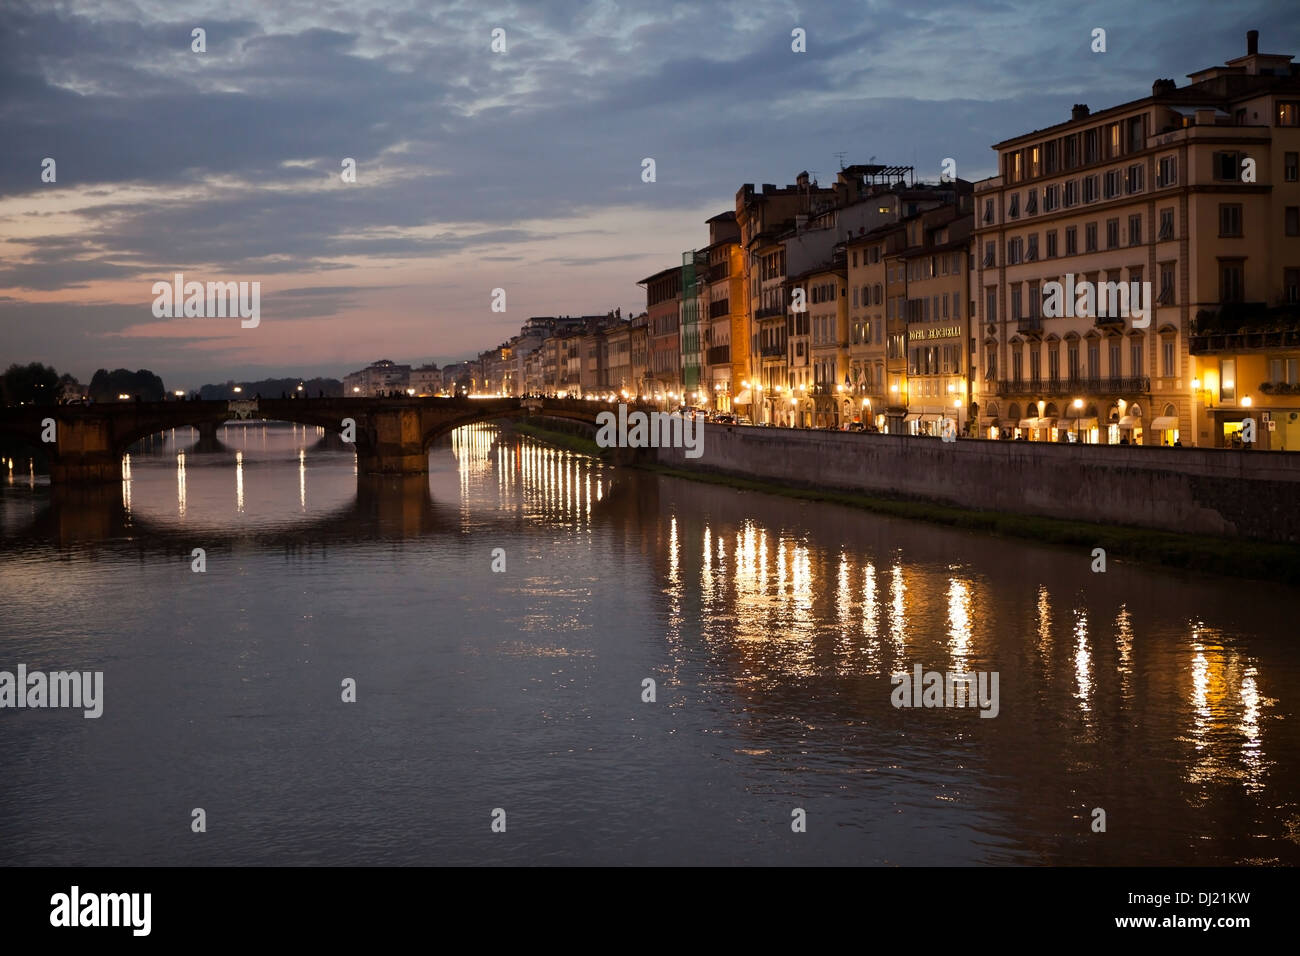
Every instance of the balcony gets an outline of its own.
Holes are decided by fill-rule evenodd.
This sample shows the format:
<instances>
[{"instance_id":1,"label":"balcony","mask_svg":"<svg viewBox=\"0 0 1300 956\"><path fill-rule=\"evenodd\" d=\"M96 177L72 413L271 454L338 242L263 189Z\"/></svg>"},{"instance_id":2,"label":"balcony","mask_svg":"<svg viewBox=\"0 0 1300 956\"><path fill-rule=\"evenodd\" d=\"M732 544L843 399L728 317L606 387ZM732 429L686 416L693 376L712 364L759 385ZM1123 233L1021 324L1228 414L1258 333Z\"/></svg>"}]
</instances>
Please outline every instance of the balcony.
<instances>
[{"instance_id":1,"label":"balcony","mask_svg":"<svg viewBox=\"0 0 1300 956\"><path fill-rule=\"evenodd\" d=\"M754 317L759 320L767 318L780 317L784 316L785 310L784 305L772 306L761 308L755 311Z\"/></svg>"},{"instance_id":2,"label":"balcony","mask_svg":"<svg viewBox=\"0 0 1300 956\"><path fill-rule=\"evenodd\" d=\"M1017 332L1024 334L1041 335L1043 330L1042 319L1038 318L1022 317L1017 320Z\"/></svg>"},{"instance_id":3,"label":"balcony","mask_svg":"<svg viewBox=\"0 0 1300 956\"><path fill-rule=\"evenodd\" d=\"M706 273L706 281L711 283L730 277L729 262L723 261L710 266Z\"/></svg>"},{"instance_id":4,"label":"balcony","mask_svg":"<svg viewBox=\"0 0 1300 956\"><path fill-rule=\"evenodd\" d=\"M1043 380L999 380L994 388L999 397L1026 395L1037 397L1071 397L1075 396L1148 393L1150 389L1150 378L1146 376L1118 377Z\"/></svg>"},{"instance_id":5,"label":"balcony","mask_svg":"<svg viewBox=\"0 0 1300 956\"><path fill-rule=\"evenodd\" d=\"M779 345L764 345L760 347L760 356L764 358L777 357L785 357L787 350L785 344Z\"/></svg>"},{"instance_id":6,"label":"balcony","mask_svg":"<svg viewBox=\"0 0 1300 956\"><path fill-rule=\"evenodd\" d=\"M710 347L707 352L707 364L712 365L720 365L730 363L730 348L728 344Z\"/></svg>"},{"instance_id":7,"label":"balcony","mask_svg":"<svg viewBox=\"0 0 1300 956\"><path fill-rule=\"evenodd\" d=\"M1300 348L1300 329L1223 333L1194 334L1189 337L1189 349L1192 354L1253 351L1264 349L1291 349Z\"/></svg>"},{"instance_id":8,"label":"balcony","mask_svg":"<svg viewBox=\"0 0 1300 956\"><path fill-rule=\"evenodd\" d=\"M709 308L709 317L712 319L723 317L729 314L729 299L711 301Z\"/></svg>"}]
</instances>

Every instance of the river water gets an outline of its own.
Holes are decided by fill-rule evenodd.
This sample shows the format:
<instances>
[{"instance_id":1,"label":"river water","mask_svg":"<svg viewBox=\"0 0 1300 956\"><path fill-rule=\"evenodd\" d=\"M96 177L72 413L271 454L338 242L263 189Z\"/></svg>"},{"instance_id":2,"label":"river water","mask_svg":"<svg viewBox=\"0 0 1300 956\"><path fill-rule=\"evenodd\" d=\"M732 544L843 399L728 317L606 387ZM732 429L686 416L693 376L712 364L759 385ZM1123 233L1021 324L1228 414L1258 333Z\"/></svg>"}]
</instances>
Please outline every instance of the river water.
<instances>
[{"instance_id":1,"label":"river water","mask_svg":"<svg viewBox=\"0 0 1300 956\"><path fill-rule=\"evenodd\" d=\"M0 858L7 864L479 864L483 863L1230 864L1300 863L1300 658L1296 646L1297 591L1277 585L1204 578L1117 562L1094 574L1090 551L1054 548L619 469L486 425L463 428L431 449L429 476L357 480L353 452L309 427L230 424L208 448L189 429L153 437L128 455L122 485L91 492L53 491L16 462L0 492L0 669L103 671L103 716L53 709L0 709ZM997 673L998 709L893 706L891 673L922 671Z\"/></svg>"}]
</instances>

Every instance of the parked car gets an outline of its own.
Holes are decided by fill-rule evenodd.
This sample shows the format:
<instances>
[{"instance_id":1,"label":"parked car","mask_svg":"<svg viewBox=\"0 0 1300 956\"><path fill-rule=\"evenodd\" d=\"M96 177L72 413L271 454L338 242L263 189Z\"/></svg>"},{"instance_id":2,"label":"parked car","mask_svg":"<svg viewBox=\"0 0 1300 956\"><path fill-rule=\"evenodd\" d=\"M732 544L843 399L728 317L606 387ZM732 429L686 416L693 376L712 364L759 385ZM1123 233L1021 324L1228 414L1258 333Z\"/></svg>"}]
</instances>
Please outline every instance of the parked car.
<instances>
[{"instance_id":1,"label":"parked car","mask_svg":"<svg viewBox=\"0 0 1300 956\"><path fill-rule=\"evenodd\" d=\"M746 416L736 416L735 421L737 425L749 426L753 424L750 419Z\"/></svg>"},{"instance_id":2,"label":"parked car","mask_svg":"<svg viewBox=\"0 0 1300 956\"><path fill-rule=\"evenodd\" d=\"M727 413L721 413L713 416L712 421L718 424L733 425L737 423L735 415Z\"/></svg>"}]
</instances>

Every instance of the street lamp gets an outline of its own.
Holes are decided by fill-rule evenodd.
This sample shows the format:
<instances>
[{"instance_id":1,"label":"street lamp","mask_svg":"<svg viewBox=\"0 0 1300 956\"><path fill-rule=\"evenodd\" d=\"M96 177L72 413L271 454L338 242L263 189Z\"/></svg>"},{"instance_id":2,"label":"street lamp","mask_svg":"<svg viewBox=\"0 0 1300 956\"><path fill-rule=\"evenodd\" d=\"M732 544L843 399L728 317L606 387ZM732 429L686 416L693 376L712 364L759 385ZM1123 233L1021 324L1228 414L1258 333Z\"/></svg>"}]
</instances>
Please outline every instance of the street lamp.
<instances>
[{"instance_id":1,"label":"street lamp","mask_svg":"<svg viewBox=\"0 0 1300 956\"><path fill-rule=\"evenodd\" d=\"M1073 400L1073 406L1076 413L1076 443L1081 443L1081 420L1083 405L1083 401L1080 397Z\"/></svg>"}]
</instances>

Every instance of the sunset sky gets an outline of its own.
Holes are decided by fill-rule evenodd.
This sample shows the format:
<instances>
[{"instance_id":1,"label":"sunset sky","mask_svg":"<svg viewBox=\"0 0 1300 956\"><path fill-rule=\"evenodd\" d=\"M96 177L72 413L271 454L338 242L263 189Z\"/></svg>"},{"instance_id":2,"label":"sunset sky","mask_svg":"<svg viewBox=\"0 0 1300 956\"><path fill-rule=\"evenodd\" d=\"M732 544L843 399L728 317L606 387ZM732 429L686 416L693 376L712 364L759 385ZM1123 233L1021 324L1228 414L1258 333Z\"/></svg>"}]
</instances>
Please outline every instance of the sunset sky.
<instances>
[{"instance_id":1,"label":"sunset sky","mask_svg":"<svg viewBox=\"0 0 1300 956\"><path fill-rule=\"evenodd\" d=\"M1262 52L1300 54L1295 7L1273 0L1182 4L974 2L410 4L398 2L61 2L5 3L0 32L0 363L42 361L87 381L97 367L151 368L172 388L267 375L341 375L381 357L412 363L456 361L508 339L530 316L645 308L638 279L679 262L682 251L707 244L706 218L730 208L743 182L788 184L801 169L831 183L840 161L913 164L920 179L936 180L943 157L955 157L960 177L974 180L993 174L992 142L1066 120L1076 101L1098 109L1147 95L1157 76L1186 84L1186 73L1244 54L1246 30L1259 28ZM262 282L260 326L245 330L235 318L153 318L151 286L178 272L188 279ZM1107 29L1107 53L1088 49L1094 27ZM791 52L791 30L807 30L807 53ZM642 158L656 159L657 183L641 182ZM345 156L357 160L356 184L339 178ZM507 290L507 312L489 311L495 287ZM40 181L45 157L56 160L57 182ZM493 28L505 29L506 53L491 52ZM206 30L206 53L190 50L195 27Z\"/></svg>"}]
</instances>

